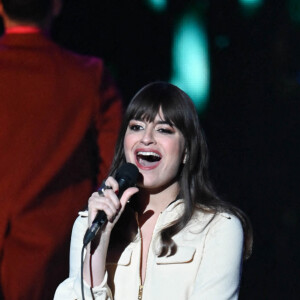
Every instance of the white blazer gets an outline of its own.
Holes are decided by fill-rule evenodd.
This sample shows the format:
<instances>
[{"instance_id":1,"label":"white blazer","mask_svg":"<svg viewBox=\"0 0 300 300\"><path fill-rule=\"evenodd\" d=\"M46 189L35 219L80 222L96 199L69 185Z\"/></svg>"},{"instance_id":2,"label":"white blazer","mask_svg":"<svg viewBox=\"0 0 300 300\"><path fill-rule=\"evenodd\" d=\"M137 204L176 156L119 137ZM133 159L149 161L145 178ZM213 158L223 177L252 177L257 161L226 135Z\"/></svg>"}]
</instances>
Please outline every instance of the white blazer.
<instances>
[{"instance_id":1,"label":"white blazer","mask_svg":"<svg viewBox=\"0 0 300 300\"><path fill-rule=\"evenodd\" d=\"M243 231L240 221L234 216L225 213L217 214L213 220L208 223L212 216L197 210L185 229L178 233L173 238L178 247L176 254L172 256L158 257L157 252L159 245L159 231L180 216L183 211L183 200L177 200L162 212L157 222L149 250L145 280L143 288L142 298L138 298L139 294L140 280L139 276L141 245L141 237L139 231L134 241L129 244L116 262L107 262L107 269L104 281L98 286L93 288L94 300L132 300L136 299L149 300L230 300L238 299L239 284L241 272L243 248ZM80 262L83 237L88 225L87 212L81 212L74 224L72 233L70 255L70 269L69 278L60 284L56 291L54 300L68 300L81 299ZM85 299L92 299L90 287L84 282L85 294Z\"/></svg>"}]
</instances>

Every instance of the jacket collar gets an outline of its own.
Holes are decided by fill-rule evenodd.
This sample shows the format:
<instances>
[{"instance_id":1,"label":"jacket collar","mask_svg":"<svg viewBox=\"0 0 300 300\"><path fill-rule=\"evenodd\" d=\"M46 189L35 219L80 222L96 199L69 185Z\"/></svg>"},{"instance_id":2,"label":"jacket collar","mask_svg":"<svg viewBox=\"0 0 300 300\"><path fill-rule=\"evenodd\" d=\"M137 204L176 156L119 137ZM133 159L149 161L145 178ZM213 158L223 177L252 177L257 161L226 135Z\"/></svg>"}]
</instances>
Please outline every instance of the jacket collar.
<instances>
[{"instance_id":1,"label":"jacket collar","mask_svg":"<svg viewBox=\"0 0 300 300\"><path fill-rule=\"evenodd\" d=\"M12 26L14 27L6 28L5 30L5 34L27 34L38 33L42 31L42 29L36 26Z\"/></svg>"},{"instance_id":2,"label":"jacket collar","mask_svg":"<svg viewBox=\"0 0 300 300\"><path fill-rule=\"evenodd\" d=\"M40 47L45 48L43 47L48 47L53 44L53 43L46 33L39 31L40 32L27 33L9 34L5 33L0 39L0 45L10 47L35 48Z\"/></svg>"}]
</instances>

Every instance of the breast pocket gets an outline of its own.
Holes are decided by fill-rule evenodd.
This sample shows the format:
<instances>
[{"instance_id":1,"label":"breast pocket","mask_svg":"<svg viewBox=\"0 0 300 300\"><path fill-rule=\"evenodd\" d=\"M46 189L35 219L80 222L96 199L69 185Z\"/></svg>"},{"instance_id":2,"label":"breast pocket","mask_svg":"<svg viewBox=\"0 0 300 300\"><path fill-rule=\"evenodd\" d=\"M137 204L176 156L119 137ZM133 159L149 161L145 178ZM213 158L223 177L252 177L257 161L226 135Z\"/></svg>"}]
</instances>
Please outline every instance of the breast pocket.
<instances>
[{"instance_id":1,"label":"breast pocket","mask_svg":"<svg viewBox=\"0 0 300 300\"><path fill-rule=\"evenodd\" d=\"M122 253L108 253L107 264L108 265L112 265L127 266L131 264L132 255L132 251L134 251L130 248L126 248Z\"/></svg>"},{"instance_id":2,"label":"breast pocket","mask_svg":"<svg viewBox=\"0 0 300 300\"><path fill-rule=\"evenodd\" d=\"M156 257L156 263L157 265L176 264L184 264L189 263L193 261L196 250L197 249L193 247L179 246L177 248L177 252L173 255L172 256Z\"/></svg>"}]
</instances>

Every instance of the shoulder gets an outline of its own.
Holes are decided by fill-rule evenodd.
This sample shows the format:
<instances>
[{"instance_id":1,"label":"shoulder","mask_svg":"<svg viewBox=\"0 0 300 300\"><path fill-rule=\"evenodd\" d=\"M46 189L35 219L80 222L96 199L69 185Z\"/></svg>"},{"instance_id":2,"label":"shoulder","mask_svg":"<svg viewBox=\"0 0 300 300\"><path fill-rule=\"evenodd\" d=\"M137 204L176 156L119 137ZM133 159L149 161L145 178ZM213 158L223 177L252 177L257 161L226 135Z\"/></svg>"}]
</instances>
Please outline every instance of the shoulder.
<instances>
[{"instance_id":1,"label":"shoulder","mask_svg":"<svg viewBox=\"0 0 300 300\"><path fill-rule=\"evenodd\" d=\"M104 68L104 63L102 59L98 57L86 55L79 54L66 49L60 47L60 52L63 58L68 61L73 65L79 67L77 68L82 68L91 70L95 70Z\"/></svg>"},{"instance_id":2,"label":"shoulder","mask_svg":"<svg viewBox=\"0 0 300 300\"><path fill-rule=\"evenodd\" d=\"M202 237L203 243L203 255L214 263L217 256L225 256L228 262L239 262L243 254L244 236L243 228L240 219L232 214L223 212L214 214L209 214L202 211L197 211L194 215L194 226L190 229L194 232L199 232L199 238Z\"/></svg>"},{"instance_id":3,"label":"shoulder","mask_svg":"<svg viewBox=\"0 0 300 300\"><path fill-rule=\"evenodd\" d=\"M224 213L220 213L216 215L216 220L214 225L212 229L212 234L216 234L216 235L220 234L224 235L227 239L242 242L244 234L243 233L243 228L241 222L238 217L232 214Z\"/></svg>"},{"instance_id":4,"label":"shoulder","mask_svg":"<svg viewBox=\"0 0 300 300\"><path fill-rule=\"evenodd\" d=\"M57 58L56 59L61 61L62 66L66 66L67 65L71 66L75 69L81 70L81 72L85 70L90 71L88 72L95 71L101 71L104 67L104 62L102 58L89 55L80 54L70 50L62 46L51 40L48 40L49 44L49 50L51 47L52 51L52 55Z\"/></svg>"},{"instance_id":5,"label":"shoulder","mask_svg":"<svg viewBox=\"0 0 300 300\"><path fill-rule=\"evenodd\" d=\"M227 213L223 212L221 213L217 213L215 216L216 221L216 225L219 224L219 226L227 226L235 228L242 228L241 222L238 217L230 213Z\"/></svg>"},{"instance_id":6,"label":"shoulder","mask_svg":"<svg viewBox=\"0 0 300 300\"><path fill-rule=\"evenodd\" d=\"M88 67L103 66L103 61L101 58L93 56L79 54L65 49L62 49L62 53L63 52L65 56L67 56L76 63L81 64L79 65L84 65Z\"/></svg>"},{"instance_id":7,"label":"shoulder","mask_svg":"<svg viewBox=\"0 0 300 300\"><path fill-rule=\"evenodd\" d=\"M194 214L192 219L194 219L194 223L204 226L206 232L211 236L216 236L220 235L228 237L235 239L243 240L243 228L241 222L238 217L230 213L224 212L213 214L204 212L200 210L196 210Z\"/></svg>"}]
</instances>

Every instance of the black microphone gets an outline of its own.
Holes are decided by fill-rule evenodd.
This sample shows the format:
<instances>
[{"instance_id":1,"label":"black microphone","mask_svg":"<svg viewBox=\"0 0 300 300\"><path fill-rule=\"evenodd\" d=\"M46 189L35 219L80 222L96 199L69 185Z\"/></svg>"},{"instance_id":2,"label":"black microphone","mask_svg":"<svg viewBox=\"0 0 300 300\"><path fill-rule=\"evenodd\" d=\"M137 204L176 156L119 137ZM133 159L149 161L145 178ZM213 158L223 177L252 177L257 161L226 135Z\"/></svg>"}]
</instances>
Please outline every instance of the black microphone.
<instances>
[{"instance_id":1,"label":"black microphone","mask_svg":"<svg viewBox=\"0 0 300 300\"><path fill-rule=\"evenodd\" d=\"M133 164L129 163L124 163L118 170L116 174L116 178L115 178L119 185L119 190L118 195L119 199L121 198L124 191L128 188L136 184L138 177L139 172L137 167ZM97 215L93 221L91 226L87 231L85 235L83 241L85 247L89 242L93 240L96 235L98 231L103 225L107 221L107 217L104 211L98 211ZM100 193L101 191L99 188L98 192Z\"/></svg>"}]
</instances>

